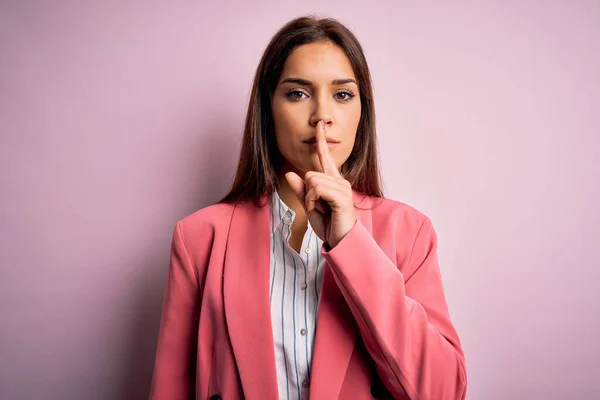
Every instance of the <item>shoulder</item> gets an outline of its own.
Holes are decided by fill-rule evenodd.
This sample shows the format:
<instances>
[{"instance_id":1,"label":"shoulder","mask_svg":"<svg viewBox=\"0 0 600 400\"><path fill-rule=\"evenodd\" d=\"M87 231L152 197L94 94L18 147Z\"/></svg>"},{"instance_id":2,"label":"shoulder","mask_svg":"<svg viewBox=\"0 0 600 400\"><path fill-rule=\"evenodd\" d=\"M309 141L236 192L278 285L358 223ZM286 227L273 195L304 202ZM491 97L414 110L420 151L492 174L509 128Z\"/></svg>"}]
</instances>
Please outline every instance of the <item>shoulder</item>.
<instances>
[{"instance_id":1,"label":"shoulder","mask_svg":"<svg viewBox=\"0 0 600 400\"><path fill-rule=\"evenodd\" d=\"M426 225L430 226L431 222L428 216L416 208L403 202L387 198L381 198L365 196L363 200L359 196L359 202L354 204L357 208L368 209L371 211L371 215L374 226L385 227L397 230L401 230L405 232L416 233Z\"/></svg>"},{"instance_id":2,"label":"shoulder","mask_svg":"<svg viewBox=\"0 0 600 400\"><path fill-rule=\"evenodd\" d=\"M233 204L218 203L200 209L192 213L177 221L177 227L183 237L193 237L211 235L228 229L229 224L234 208Z\"/></svg>"}]
</instances>

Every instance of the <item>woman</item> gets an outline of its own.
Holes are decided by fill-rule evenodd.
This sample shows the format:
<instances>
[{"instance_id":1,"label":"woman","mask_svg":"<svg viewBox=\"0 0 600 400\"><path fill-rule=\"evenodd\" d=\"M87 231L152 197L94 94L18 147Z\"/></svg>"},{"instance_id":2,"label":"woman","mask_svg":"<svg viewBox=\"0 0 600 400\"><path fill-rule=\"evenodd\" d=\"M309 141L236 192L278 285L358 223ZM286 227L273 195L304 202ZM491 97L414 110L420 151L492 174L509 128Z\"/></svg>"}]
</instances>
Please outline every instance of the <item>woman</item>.
<instances>
[{"instance_id":1,"label":"woman","mask_svg":"<svg viewBox=\"0 0 600 400\"><path fill-rule=\"evenodd\" d=\"M271 40L258 67L252 89L238 169L232 189L219 204L206 207L179 221L174 232L168 280L165 293L151 395L152 399L338 399L464 399L466 390L465 361L461 343L448 314L437 258L436 235L428 218L408 205L382 198L378 168L373 100L369 69L359 42L348 29L335 20L304 17L288 22Z\"/></svg>"}]
</instances>

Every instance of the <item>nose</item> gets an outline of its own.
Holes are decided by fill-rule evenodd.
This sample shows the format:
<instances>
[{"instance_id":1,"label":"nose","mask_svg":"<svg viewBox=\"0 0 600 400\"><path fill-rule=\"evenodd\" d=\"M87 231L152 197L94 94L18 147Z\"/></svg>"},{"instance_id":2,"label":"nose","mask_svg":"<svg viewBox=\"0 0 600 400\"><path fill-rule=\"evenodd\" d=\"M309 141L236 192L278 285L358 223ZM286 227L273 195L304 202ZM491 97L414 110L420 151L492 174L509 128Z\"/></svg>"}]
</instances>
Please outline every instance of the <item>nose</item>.
<instances>
[{"instance_id":1,"label":"nose","mask_svg":"<svg viewBox=\"0 0 600 400\"><path fill-rule=\"evenodd\" d=\"M326 127L333 125L334 121L333 117L331 113L330 106L327 96L314 96L315 102L314 110L311 116L309 121L310 125L314 127L322 120L325 122Z\"/></svg>"}]
</instances>

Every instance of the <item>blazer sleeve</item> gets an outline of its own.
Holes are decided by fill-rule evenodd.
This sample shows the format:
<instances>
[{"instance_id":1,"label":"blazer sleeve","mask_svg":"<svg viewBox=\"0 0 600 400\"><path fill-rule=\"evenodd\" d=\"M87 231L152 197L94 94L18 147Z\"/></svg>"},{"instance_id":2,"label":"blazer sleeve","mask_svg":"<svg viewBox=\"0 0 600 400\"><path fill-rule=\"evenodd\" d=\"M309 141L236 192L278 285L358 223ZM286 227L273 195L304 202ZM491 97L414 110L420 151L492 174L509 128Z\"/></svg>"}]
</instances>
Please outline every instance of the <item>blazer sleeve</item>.
<instances>
[{"instance_id":1,"label":"blazer sleeve","mask_svg":"<svg viewBox=\"0 0 600 400\"><path fill-rule=\"evenodd\" d=\"M412 253L401 271L382 250L367 229L358 221L337 246L328 252L323 248L322 252L330 264L333 275L356 321L366 347L375 363L377 371L384 384L395 398L444 400L465 399L467 385L465 359L459 338L451 322L443 289L437 254L437 237L429 218L425 217L414 241Z\"/></svg>"},{"instance_id":2,"label":"blazer sleeve","mask_svg":"<svg viewBox=\"0 0 600 400\"><path fill-rule=\"evenodd\" d=\"M197 271L190 259L183 240L180 223L178 222L174 231L172 242L167 282L164 293L162 310L150 398L156 400L163 400L189 399L193 397L195 392L195 361L199 311L199 283Z\"/></svg>"}]
</instances>

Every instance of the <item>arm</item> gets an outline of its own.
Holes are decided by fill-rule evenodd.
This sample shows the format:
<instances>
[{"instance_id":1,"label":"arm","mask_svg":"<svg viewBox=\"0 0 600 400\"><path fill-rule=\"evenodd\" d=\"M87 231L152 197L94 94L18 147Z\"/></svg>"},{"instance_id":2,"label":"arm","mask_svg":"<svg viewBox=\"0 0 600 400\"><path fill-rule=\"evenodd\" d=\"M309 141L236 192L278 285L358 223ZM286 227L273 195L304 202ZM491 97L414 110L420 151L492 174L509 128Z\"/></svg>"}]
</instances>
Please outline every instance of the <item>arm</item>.
<instances>
[{"instance_id":1,"label":"arm","mask_svg":"<svg viewBox=\"0 0 600 400\"><path fill-rule=\"evenodd\" d=\"M179 222L174 231L171 250L168 278L164 294L162 312L150 398L156 400L189 399L195 394L195 364L196 346L199 312L199 284L197 272L190 259L184 244Z\"/></svg>"},{"instance_id":2,"label":"arm","mask_svg":"<svg viewBox=\"0 0 600 400\"><path fill-rule=\"evenodd\" d=\"M357 323L365 345L374 361L382 381L395 398L461 400L466 397L466 384L465 359L458 336L450 320L441 279L437 257L437 238L429 219L425 218L417 234L411 255L401 272L382 250L359 220L343 239L331 250L323 253L331 265L333 275Z\"/></svg>"}]
</instances>

